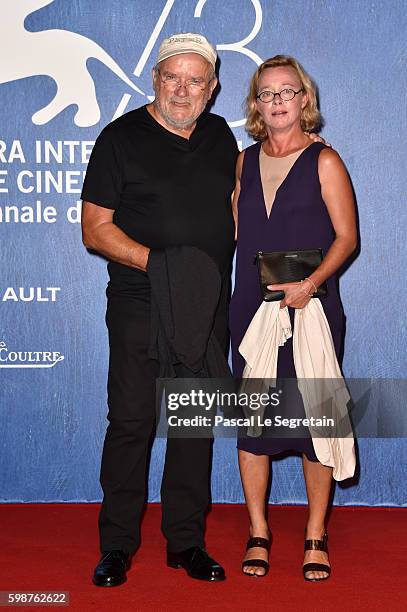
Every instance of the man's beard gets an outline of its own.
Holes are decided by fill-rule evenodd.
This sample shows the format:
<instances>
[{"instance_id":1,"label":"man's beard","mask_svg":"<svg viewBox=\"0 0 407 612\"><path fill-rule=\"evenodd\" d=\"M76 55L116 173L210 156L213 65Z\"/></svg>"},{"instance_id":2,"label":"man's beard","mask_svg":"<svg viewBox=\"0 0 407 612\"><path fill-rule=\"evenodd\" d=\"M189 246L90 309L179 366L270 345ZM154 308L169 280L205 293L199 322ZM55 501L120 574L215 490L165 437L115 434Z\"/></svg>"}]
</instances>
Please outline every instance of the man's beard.
<instances>
[{"instance_id":1,"label":"man's beard","mask_svg":"<svg viewBox=\"0 0 407 612\"><path fill-rule=\"evenodd\" d=\"M183 120L176 120L169 115L163 108L160 103L160 98L156 95L154 102L158 112L167 124L177 129L182 130L186 130L193 126L198 118L206 107L207 99L202 102L203 105L201 110L192 116L188 117ZM178 100L175 95L170 102L173 100L177 102L184 103L190 103L188 99L182 98Z\"/></svg>"}]
</instances>

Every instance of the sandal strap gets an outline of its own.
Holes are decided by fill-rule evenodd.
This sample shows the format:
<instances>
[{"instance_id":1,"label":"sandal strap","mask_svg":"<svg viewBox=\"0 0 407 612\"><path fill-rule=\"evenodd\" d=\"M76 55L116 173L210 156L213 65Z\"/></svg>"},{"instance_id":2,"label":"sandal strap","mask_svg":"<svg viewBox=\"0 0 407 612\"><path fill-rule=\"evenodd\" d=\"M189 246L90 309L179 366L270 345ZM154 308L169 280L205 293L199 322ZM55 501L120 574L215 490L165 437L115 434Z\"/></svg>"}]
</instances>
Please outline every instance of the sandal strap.
<instances>
[{"instance_id":1,"label":"sandal strap","mask_svg":"<svg viewBox=\"0 0 407 612\"><path fill-rule=\"evenodd\" d=\"M325 533L322 540L316 539L306 539L304 545L304 551L311 550L317 550L325 552L328 552L328 548L327 541L328 537Z\"/></svg>"},{"instance_id":2,"label":"sandal strap","mask_svg":"<svg viewBox=\"0 0 407 612\"><path fill-rule=\"evenodd\" d=\"M250 537L247 543L246 550L249 550L250 548L259 547L266 549L268 551L270 550L271 542L271 541L265 538L259 537Z\"/></svg>"},{"instance_id":3,"label":"sandal strap","mask_svg":"<svg viewBox=\"0 0 407 612\"><path fill-rule=\"evenodd\" d=\"M266 570L270 569L269 568L269 564L267 561L260 559L251 559L242 562L242 569L245 567L260 567L265 569Z\"/></svg>"},{"instance_id":4,"label":"sandal strap","mask_svg":"<svg viewBox=\"0 0 407 612\"><path fill-rule=\"evenodd\" d=\"M331 569L329 565L318 563L308 563L304 565L303 566L303 572L304 574L311 571L321 571L325 572L329 574L331 573Z\"/></svg>"}]
</instances>

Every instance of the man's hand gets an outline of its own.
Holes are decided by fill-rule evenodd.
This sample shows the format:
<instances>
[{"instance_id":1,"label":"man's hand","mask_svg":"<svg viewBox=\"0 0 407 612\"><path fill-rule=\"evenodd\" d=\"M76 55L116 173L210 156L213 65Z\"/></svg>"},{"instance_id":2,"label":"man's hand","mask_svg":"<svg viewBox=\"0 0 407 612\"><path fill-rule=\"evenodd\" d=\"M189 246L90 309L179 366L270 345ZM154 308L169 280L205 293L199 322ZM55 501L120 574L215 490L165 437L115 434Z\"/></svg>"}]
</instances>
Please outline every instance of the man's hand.
<instances>
[{"instance_id":1,"label":"man's hand","mask_svg":"<svg viewBox=\"0 0 407 612\"><path fill-rule=\"evenodd\" d=\"M331 147L331 144L325 141L322 137L315 133L304 132L305 135L313 142L320 142L324 144L329 147Z\"/></svg>"},{"instance_id":2,"label":"man's hand","mask_svg":"<svg viewBox=\"0 0 407 612\"><path fill-rule=\"evenodd\" d=\"M312 293L314 289L311 283L306 279L302 282L285 283L269 285L267 288L270 290L283 290L285 294L284 298L280 303L280 308L284 308L286 306L290 306L299 309L304 308L309 302L312 296Z\"/></svg>"}]
</instances>

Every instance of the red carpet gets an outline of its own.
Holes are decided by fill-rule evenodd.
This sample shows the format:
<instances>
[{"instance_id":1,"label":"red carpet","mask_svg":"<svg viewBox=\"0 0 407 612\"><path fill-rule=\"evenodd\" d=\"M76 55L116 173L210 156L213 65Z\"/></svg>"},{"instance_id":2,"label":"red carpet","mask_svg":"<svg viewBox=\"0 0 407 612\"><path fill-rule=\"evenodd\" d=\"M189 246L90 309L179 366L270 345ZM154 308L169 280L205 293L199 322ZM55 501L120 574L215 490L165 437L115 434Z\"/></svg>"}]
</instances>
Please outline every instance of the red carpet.
<instances>
[{"instance_id":1,"label":"red carpet","mask_svg":"<svg viewBox=\"0 0 407 612\"><path fill-rule=\"evenodd\" d=\"M70 610L125 611L166 610L265 610L305 612L312 611L338 611L351 612L360 610L394 612L407 610L406 580L407 538L406 510L400 509L360 508L334 508L329 522L330 554L333 572L329 580L320 584L304 582L301 574L303 529L306 515L305 507L270 507L270 522L274 535L269 576L263 579L247 578L240 573L240 565L247 533L246 511L242 506L215 505L208 518L207 546L210 554L225 565L228 579L222 583L205 583L188 578L183 570L173 570L165 567L165 543L160 531L160 506L150 505L143 524L143 543L132 564L126 584L110 589L94 587L90 580L93 568L99 556L97 536L98 505L13 505L0 505L1 544L0 553L0 590L39 591L70 591Z\"/></svg>"}]
</instances>

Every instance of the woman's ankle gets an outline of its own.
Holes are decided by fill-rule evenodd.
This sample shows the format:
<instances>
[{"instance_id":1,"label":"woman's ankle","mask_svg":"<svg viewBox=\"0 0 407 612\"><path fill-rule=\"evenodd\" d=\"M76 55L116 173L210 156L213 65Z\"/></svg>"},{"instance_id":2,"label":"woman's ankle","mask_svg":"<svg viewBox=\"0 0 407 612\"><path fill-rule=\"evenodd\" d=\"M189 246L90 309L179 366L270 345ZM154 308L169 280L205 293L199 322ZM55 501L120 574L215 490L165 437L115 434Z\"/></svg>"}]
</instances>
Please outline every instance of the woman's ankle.
<instances>
[{"instance_id":1,"label":"woman's ankle","mask_svg":"<svg viewBox=\"0 0 407 612\"><path fill-rule=\"evenodd\" d=\"M270 531L266 519L263 519L249 524L249 533L251 537L263 537L268 538Z\"/></svg>"},{"instance_id":2,"label":"woman's ankle","mask_svg":"<svg viewBox=\"0 0 407 612\"><path fill-rule=\"evenodd\" d=\"M305 532L305 539L322 539L326 531L324 524L312 524L308 523L306 527Z\"/></svg>"}]
</instances>

